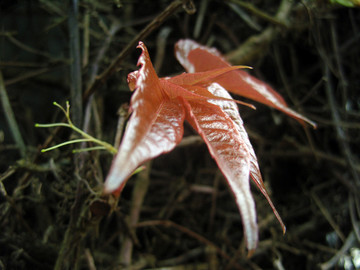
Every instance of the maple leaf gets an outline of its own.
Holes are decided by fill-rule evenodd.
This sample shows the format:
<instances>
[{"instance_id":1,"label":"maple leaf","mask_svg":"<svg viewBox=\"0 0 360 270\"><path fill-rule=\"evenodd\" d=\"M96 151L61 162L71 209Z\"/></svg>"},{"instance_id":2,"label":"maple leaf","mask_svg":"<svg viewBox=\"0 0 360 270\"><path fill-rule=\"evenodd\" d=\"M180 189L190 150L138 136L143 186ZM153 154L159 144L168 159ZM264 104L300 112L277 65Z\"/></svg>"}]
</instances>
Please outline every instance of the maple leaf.
<instances>
[{"instance_id":1,"label":"maple leaf","mask_svg":"<svg viewBox=\"0 0 360 270\"><path fill-rule=\"evenodd\" d=\"M181 141L183 134L183 124L184 120L188 121L204 140L210 152L226 179L234 195L242 217L244 233L249 254L253 253L258 241L258 233L255 204L251 193L249 180L250 175L270 204L284 231L285 227L271 200L264 186L256 157L246 132L236 104L225 88L230 86L226 78L234 78L234 72L238 72L242 66L233 67L226 63L216 66L216 62L213 58L214 68L192 73L186 73L170 78L158 78L152 64L146 46L140 41L138 47L143 51L137 64L142 68L129 74L128 81L130 89L135 91L131 99L130 109L132 113L127 125L118 153L115 157L104 185L104 192L119 195L126 182L136 168L148 160L170 151ZM186 51L177 43L177 54L178 58L188 71L194 72L200 58L197 56L194 62L192 58L193 49ZM300 121L309 121L286 107L284 103L276 101L271 105L279 107L284 111ZM269 102L267 93L261 92L256 100ZM237 89L230 87L232 91Z\"/></svg>"},{"instance_id":2,"label":"maple leaf","mask_svg":"<svg viewBox=\"0 0 360 270\"><path fill-rule=\"evenodd\" d=\"M306 122L313 126L315 129L316 125L314 122L289 108L282 96L275 91L267 84L261 81L242 70L234 70L216 78L211 82L216 82L228 91L238 95L243 96L277 109L285 113L299 121L302 125ZM203 46L192 40L188 39L179 40L175 46L175 55L178 60L189 73L200 72L231 66L222 56L217 49Z\"/></svg>"}]
</instances>

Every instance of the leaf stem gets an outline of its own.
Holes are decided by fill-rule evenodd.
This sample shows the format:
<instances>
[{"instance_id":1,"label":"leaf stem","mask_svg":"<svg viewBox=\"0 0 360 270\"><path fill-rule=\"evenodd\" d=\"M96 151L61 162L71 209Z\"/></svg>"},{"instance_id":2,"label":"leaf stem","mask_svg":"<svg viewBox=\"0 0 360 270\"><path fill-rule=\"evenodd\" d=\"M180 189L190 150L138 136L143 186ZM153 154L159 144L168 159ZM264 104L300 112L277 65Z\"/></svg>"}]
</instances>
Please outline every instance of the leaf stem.
<instances>
[{"instance_id":1,"label":"leaf stem","mask_svg":"<svg viewBox=\"0 0 360 270\"><path fill-rule=\"evenodd\" d=\"M91 150L101 149L105 149L110 152L110 153L115 154L117 153L117 149L115 148L110 144L101 140L97 139L83 131L74 125L71 120L70 115L70 105L68 101L66 103L66 109L56 102L53 102L53 105L57 106L58 108L62 110L65 115L66 119L68 123L63 123L41 124L35 124L35 127L48 128L53 127L57 127L61 126L70 128L79 134L84 138L80 139L77 139L65 142L48 148L42 150L42 152L46 152L60 147L74 143L83 142L92 142L99 145L99 147L93 147L80 150L75 150L76 153L86 151L86 149Z\"/></svg>"},{"instance_id":2,"label":"leaf stem","mask_svg":"<svg viewBox=\"0 0 360 270\"><path fill-rule=\"evenodd\" d=\"M78 153L90 151L99 150L106 150L106 148L102 146L97 146L93 147L79 149L75 149L71 152L75 153Z\"/></svg>"},{"instance_id":3,"label":"leaf stem","mask_svg":"<svg viewBox=\"0 0 360 270\"><path fill-rule=\"evenodd\" d=\"M56 145L45 149L42 149L41 152L45 152L50 151L63 146L75 143L85 142L92 141L89 139L75 139L73 140L67 141Z\"/></svg>"}]
</instances>

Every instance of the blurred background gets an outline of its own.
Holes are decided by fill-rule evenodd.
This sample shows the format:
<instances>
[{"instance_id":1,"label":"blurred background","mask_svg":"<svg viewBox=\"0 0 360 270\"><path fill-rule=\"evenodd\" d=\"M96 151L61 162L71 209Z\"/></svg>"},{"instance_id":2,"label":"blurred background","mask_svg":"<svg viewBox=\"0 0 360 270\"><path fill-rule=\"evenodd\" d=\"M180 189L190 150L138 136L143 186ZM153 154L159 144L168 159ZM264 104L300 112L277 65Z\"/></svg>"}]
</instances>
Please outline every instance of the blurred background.
<instances>
[{"instance_id":1,"label":"blurred background","mask_svg":"<svg viewBox=\"0 0 360 270\"><path fill-rule=\"evenodd\" d=\"M0 269L348 269L360 269L360 192L359 164L360 128L360 15L359 2L355 0L312 1L168 0L141 1L137 0L0 0L0 89L1 95L0 134ZM174 57L174 44L182 38L191 38L202 44L218 48L231 63L252 66L251 74L268 83L285 98L290 107L317 123L317 130L302 125L285 115L255 102L256 111L240 105L240 112L258 158L265 184L287 228L285 236L265 198L252 186L257 208L260 242L252 257L248 258L244 243L241 219L232 194L206 147L189 125L185 125L185 136L182 143L170 153L156 158L128 182L120 198L101 195L102 184L111 165L112 155L105 151L71 152L85 145L69 145L44 153L39 150L79 137L68 128L36 128L35 123L58 123L64 121L64 114L52 103L70 102L71 119L75 125L93 136L116 146L126 123L128 106L131 95L126 80L127 74L135 70L140 51L135 48L140 39L145 43L159 76L172 76L185 71Z\"/></svg>"}]
</instances>

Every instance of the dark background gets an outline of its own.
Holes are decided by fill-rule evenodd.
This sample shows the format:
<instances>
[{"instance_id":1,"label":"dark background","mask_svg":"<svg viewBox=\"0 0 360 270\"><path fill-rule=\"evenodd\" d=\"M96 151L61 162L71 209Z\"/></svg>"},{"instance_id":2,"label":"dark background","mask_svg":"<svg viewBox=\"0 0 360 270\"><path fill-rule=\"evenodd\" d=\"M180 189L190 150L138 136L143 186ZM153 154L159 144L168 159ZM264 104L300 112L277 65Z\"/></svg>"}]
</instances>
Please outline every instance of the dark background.
<instances>
[{"instance_id":1,"label":"dark background","mask_svg":"<svg viewBox=\"0 0 360 270\"><path fill-rule=\"evenodd\" d=\"M80 97L126 46L172 2L168 1L86 0L77 2L78 16L74 15L73 1L27 0L0 0L0 67L2 75L2 111L0 118L0 269L163 269L252 269L355 269L360 266L359 233L360 203L359 199L360 83L360 10L322 1L287 2L254 0L249 2L205 0L193 1L198 12L189 15L181 5L143 38L160 77L183 73L173 54L175 42L182 38L191 38L201 43L218 48L232 63L251 65L253 75L268 83L282 95L292 108L318 123L318 128L304 127L286 115L256 103L257 111L241 106L240 111L259 161L265 183L274 202L287 227L285 236L264 197L252 186L257 206L260 240L258 248L250 259L246 257L241 219L232 194L204 144L196 139L188 144L183 143L170 153L157 158L128 182L118 202L111 196L102 196L101 189L113 157L103 150L73 155L72 150L80 145L67 146L45 153L40 153L41 148L64 142L77 136L68 129L34 128L35 123L54 123L63 121L63 113L51 103L63 104L70 99L72 120L88 133L113 144L119 119L118 110L128 104L131 95L126 82L126 75L135 69L140 50L127 51L109 76L94 88L92 97L84 99L81 107L74 98L76 79L81 79ZM76 56L80 61L81 69L78 74L73 69ZM16 139L9 125L18 126L20 139ZM185 136L197 135L186 124ZM77 36L80 46L74 49L71 44ZM12 112L16 118L8 120ZM270 16L265 18L260 11ZM238 50L244 54L234 54Z\"/></svg>"}]
</instances>

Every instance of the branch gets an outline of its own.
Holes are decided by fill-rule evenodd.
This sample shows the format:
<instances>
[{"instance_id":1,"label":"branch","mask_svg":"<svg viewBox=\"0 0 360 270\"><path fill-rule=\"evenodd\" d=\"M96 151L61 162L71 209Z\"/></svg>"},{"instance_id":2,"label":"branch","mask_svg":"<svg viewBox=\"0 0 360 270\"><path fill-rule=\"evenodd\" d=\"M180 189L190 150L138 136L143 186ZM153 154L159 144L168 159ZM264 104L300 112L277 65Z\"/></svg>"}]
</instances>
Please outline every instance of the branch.
<instances>
[{"instance_id":1,"label":"branch","mask_svg":"<svg viewBox=\"0 0 360 270\"><path fill-rule=\"evenodd\" d=\"M235 65L242 64L250 64L254 59L259 57L259 55L263 55L267 50L271 42L277 37L280 32L280 29L272 25L266 28L262 33L249 37L243 44L233 51L227 54L226 57L228 61ZM290 13L292 5L291 1L283 0L281 3L277 13L274 18L278 23L282 21L281 25L283 26L287 25L286 19Z\"/></svg>"},{"instance_id":2,"label":"branch","mask_svg":"<svg viewBox=\"0 0 360 270\"><path fill-rule=\"evenodd\" d=\"M78 0L71 0L71 4L69 8L69 17L68 21L69 31L69 42L71 63L70 68L70 82L71 96L71 100L73 107L73 116L74 122L76 126L80 126L82 121L82 87L81 66L81 62L79 34L78 24L77 20L78 12Z\"/></svg>"},{"instance_id":3,"label":"branch","mask_svg":"<svg viewBox=\"0 0 360 270\"><path fill-rule=\"evenodd\" d=\"M88 87L83 96L83 100L87 100L93 92L104 84L108 79L110 77L117 71L119 65L130 52L136 48L137 42L145 38L156 29L168 18L172 15L182 6L189 12L193 12L193 10L187 10L185 6L191 2L191 0L175 0L161 13L152 21L137 35L131 40L123 50L119 53L115 59L105 71L98 76L92 84Z\"/></svg>"},{"instance_id":4,"label":"branch","mask_svg":"<svg viewBox=\"0 0 360 270\"><path fill-rule=\"evenodd\" d=\"M8 123L15 142L19 149L22 158L26 157L25 156L26 151L26 147L22 137L12 109L10 102L8 98L3 79L2 73L0 70L0 92L1 102L3 107L4 113Z\"/></svg>"}]
</instances>

